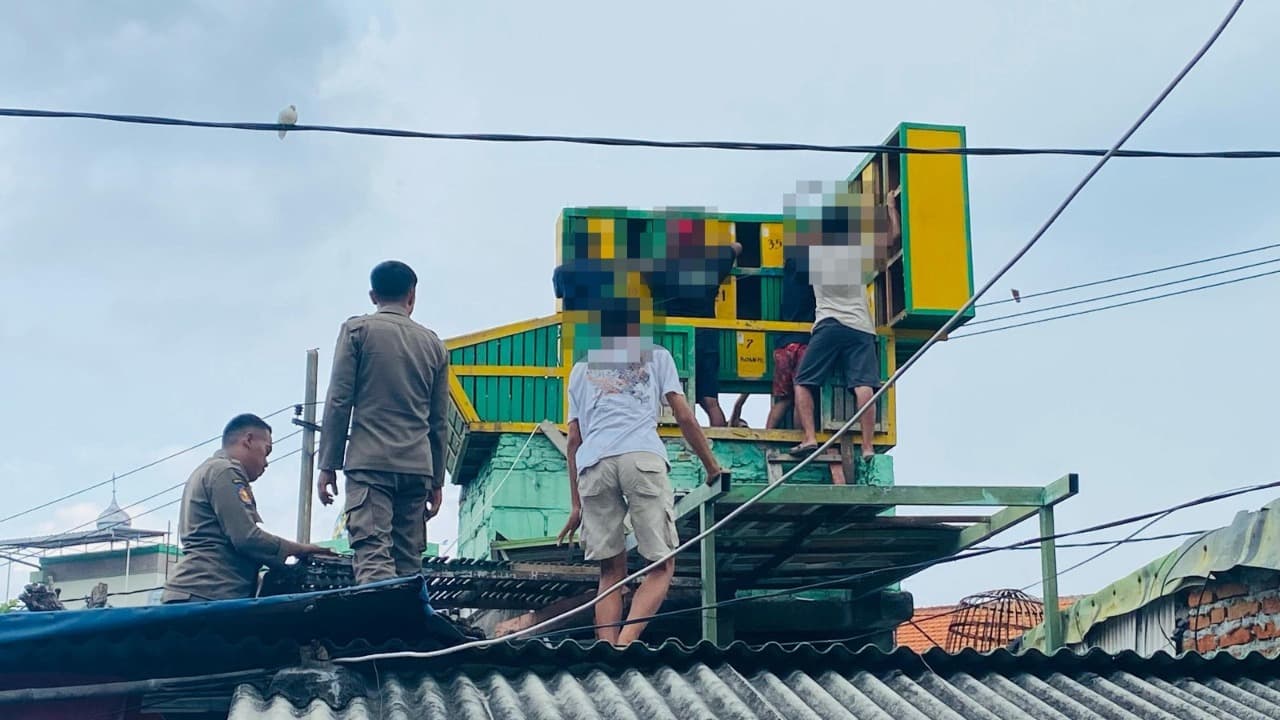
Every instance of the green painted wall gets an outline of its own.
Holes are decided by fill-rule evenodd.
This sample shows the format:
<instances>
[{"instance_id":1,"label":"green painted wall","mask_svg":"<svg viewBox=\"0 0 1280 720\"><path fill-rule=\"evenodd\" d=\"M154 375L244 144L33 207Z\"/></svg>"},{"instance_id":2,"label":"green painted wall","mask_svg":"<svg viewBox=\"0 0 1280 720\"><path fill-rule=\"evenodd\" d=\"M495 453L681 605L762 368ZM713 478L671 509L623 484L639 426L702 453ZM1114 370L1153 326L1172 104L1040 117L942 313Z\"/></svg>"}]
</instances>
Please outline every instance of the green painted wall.
<instances>
[{"instance_id":1,"label":"green painted wall","mask_svg":"<svg viewBox=\"0 0 1280 720\"><path fill-rule=\"evenodd\" d=\"M509 540L541 538L557 535L567 518L570 500L565 459L546 436L539 432L532 435L502 434L492 455L475 479L463 479L463 493L460 508L457 556L467 558L488 558L490 544L498 534ZM751 442L721 440L713 442L712 449L721 465L732 472L735 482L767 483L765 457L766 447ZM703 466L681 440L667 440L672 485L677 492L692 488L703 481ZM831 479L825 466L812 464L787 481L797 483L828 484ZM893 485L892 456L877 455L872 481L876 485Z\"/></svg>"}]
</instances>

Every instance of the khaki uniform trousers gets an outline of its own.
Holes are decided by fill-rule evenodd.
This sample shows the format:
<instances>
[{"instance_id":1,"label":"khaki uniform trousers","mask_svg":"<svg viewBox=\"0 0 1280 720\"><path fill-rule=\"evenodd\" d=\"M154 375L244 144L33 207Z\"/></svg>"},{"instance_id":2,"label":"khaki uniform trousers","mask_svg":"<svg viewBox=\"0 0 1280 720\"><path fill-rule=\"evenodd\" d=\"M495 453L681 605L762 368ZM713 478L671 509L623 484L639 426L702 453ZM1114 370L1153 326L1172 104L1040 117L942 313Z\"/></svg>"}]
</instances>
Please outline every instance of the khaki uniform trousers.
<instances>
[{"instance_id":1,"label":"khaki uniform trousers","mask_svg":"<svg viewBox=\"0 0 1280 720\"><path fill-rule=\"evenodd\" d=\"M355 579L358 585L420 574L422 570L422 557L426 545L425 512L431 480L430 476L356 470L345 472L346 488L346 523L354 558Z\"/></svg>"}]
</instances>

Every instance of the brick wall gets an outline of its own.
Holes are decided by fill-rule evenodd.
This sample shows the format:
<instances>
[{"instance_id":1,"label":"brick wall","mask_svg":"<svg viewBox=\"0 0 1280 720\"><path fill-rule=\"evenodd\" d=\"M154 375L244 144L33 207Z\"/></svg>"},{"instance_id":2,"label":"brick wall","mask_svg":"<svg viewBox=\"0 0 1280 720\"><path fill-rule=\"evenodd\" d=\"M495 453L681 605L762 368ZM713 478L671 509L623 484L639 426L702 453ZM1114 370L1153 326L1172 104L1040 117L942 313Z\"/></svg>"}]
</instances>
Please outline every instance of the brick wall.
<instances>
[{"instance_id":1,"label":"brick wall","mask_svg":"<svg viewBox=\"0 0 1280 720\"><path fill-rule=\"evenodd\" d=\"M1280 654L1280 572L1248 568L1240 568L1219 574L1202 588L1187 591L1187 626L1182 645L1185 650L1206 653L1225 651L1239 657L1255 650L1270 655Z\"/></svg>"}]
</instances>

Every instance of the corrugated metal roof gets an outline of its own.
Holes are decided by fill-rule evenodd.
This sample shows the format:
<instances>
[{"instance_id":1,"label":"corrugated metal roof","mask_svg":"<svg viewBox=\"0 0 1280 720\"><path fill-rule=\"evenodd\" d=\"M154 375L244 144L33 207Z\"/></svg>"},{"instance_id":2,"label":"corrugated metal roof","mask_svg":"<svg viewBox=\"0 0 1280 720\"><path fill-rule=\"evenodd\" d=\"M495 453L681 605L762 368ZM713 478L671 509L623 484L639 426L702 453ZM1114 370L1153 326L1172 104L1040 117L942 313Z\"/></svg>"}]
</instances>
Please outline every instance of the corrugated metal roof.
<instances>
[{"instance_id":1,"label":"corrugated metal roof","mask_svg":"<svg viewBox=\"0 0 1280 720\"><path fill-rule=\"evenodd\" d=\"M1095 625L1111 618L1125 615L1159 599L1203 583L1210 575L1241 567L1280 570L1280 513L1269 512L1280 509L1280 500L1274 500L1255 512L1241 511L1234 518L1231 524L1185 541L1178 549L1152 561L1138 570L1074 604L1064 618L1065 643L1079 644ZM1045 648L1044 628L1042 624L1025 633L1023 647Z\"/></svg>"},{"instance_id":2,"label":"corrugated metal roof","mask_svg":"<svg viewBox=\"0 0 1280 720\"><path fill-rule=\"evenodd\" d=\"M336 710L317 700L264 697L262 688L241 684L233 698L229 719L257 718L362 720L368 718L583 718L655 720L669 718L825 718L930 719L1149 718L1176 720L1203 718L1263 720L1280 716L1280 662L1255 655L1245 658L1158 655L1146 660L1131 652L1113 656L1098 652L1083 655L965 651L951 656L937 649L921 656L902 649L886 654L871 646L858 653L839 645L823 651L812 646L749 648L739 645L719 650L704 644L692 649L670 643L657 648L634 647L621 652L602 645L587 647L568 642L555 648L535 644L499 646L433 663L409 661L362 668L375 690Z\"/></svg>"}]
</instances>

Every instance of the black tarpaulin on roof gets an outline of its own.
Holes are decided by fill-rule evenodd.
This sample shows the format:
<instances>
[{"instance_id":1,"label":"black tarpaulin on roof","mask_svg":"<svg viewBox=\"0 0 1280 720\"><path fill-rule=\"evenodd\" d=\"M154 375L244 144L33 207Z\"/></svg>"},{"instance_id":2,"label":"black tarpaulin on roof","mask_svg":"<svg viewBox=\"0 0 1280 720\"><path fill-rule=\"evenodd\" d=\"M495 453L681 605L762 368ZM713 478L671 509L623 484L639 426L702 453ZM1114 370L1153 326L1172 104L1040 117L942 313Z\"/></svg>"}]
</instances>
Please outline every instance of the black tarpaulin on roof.
<instances>
[{"instance_id":1,"label":"black tarpaulin on roof","mask_svg":"<svg viewBox=\"0 0 1280 720\"><path fill-rule=\"evenodd\" d=\"M96 610L8 613L0 616L0 689L10 689L192 676L298 665L302 650L314 643L342 650L408 648L427 650L453 646L466 640L451 623L436 614L426 599L426 585L421 576L337 590L254 599Z\"/></svg>"}]
</instances>

